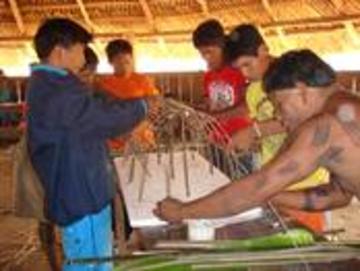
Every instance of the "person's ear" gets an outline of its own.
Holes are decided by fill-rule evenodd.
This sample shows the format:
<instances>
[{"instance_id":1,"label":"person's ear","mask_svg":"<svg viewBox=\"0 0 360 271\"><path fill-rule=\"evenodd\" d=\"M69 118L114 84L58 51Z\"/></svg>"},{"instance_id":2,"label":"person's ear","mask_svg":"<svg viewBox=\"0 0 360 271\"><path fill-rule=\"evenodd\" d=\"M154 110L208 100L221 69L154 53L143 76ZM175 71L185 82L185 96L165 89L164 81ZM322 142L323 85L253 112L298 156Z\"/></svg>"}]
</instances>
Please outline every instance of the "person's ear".
<instances>
[{"instance_id":1,"label":"person's ear","mask_svg":"<svg viewBox=\"0 0 360 271\"><path fill-rule=\"evenodd\" d=\"M309 96L308 98L307 85L302 82L297 82L295 85L296 89L298 90L301 97L303 103L307 103L310 98Z\"/></svg>"},{"instance_id":2,"label":"person's ear","mask_svg":"<svg viewBox=\"0 0 360 271\"><path fill-rule=\"evenodd\" d=\"M55 46L52 51L51 54L52 59L56 59L56 61L62 61L64 57L63 56L63 48L59 46Z\"/></svg>"},{"instance_id":3,"label":"person's ear","mask_svg":"<svg viewBox=\"0 0 360 271\"><path fill-rule=\"evenodd\" d=\"M257 52L258 56L261 57L267 56L269 55L269 51L267 46L264 44L262 44L258 47Z\"/></svg>"}]
</instances>

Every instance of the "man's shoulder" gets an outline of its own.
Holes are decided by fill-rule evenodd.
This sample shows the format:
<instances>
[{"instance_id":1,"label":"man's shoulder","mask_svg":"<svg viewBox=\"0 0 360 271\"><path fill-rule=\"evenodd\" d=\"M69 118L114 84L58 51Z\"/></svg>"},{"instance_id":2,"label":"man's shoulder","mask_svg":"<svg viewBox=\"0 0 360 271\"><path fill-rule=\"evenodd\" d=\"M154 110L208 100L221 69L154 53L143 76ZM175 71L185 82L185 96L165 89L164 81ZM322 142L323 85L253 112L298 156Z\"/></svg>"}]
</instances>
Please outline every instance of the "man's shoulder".
<instances>
[{"instance_id":1,"label":"man's shoulder","mask_svg":"<svg viewBox=\"0 0 360 271\"><path fill-rule=\"evenodd\" d=\"M298 133L308 131L313 131L314 137L315 138L321 137L323 135L330 135L330 131L339 131L345 129L346 130L355 123L357 123L360 119L360 98L348 92L336 92L328 98L323 109L320 113L308 120L302 125L298 128Z\"/></svg>"},{"instance_id":2,"label":"man's shoulder","mask_svg":"<svg viewBox=\"0 0 360 271\"><path fill-rule=\"evenodd\" d=\"M54 84L53 80L49 77L47 73L41 72L33 72L29 78L27 86L27 92L28 102L31 102L32 98L38 98L46 96L52 93L56 93L58 88L59 84Z\"/></svg>"},{"instance_id":3,"label":"man's shoulder","mask_svg":"<svg viewBox=\"0 0 360 271\"><path fill-rule=\"evenodd\" d=\"M82 96L89 92L86 85L84 84L73 75L63 76L54 76L51 74L44 72L36 72L31 75L27 88L29 93L28 97L32 100L46 99L48 102L52 102L54 100L58 100L61 98L65 98L68 96Z\"/></svg>"},{"instance_id":4,"label":"man's shoulder","mask_svg":"<svg viewBox=\"0 0 360 271\"><path fill-rule=\"evenodd\" d=\"M29 79L29 86L34 85L40 85L45 87L50 85L53 89L54 86L60 86L58 87L64 86L75 85L79 84L80 86L80 81L75 78L78 78L74 75L70 74L64 75L60 75L49 72L43 71L37 71L32 73Z\"/></svg>"},{"instance_id":5,"label":"man's shoulder","mask_svg":"<svg viewBox=\"0 0 360 271\"><path fill-rule=\"evenodd\" d=\"M337 127L339 131L345 132L356 146L360 146L360 109L360 97L349 92L339 92L330 97L325 107L324 113L332 117L332 118L336 124L334 127Z\"/></svg>"},{"instance_id":6,"label":"man's shoulder","mask_svg":"<svg viewBox=\"0 0 360 271\"><path fill-rule=\"evenodd\" d=\"M324 112L333 116L341 122L353 121L354 119L360 120L360 97L349 92L339 91L334 94L328 99L324 108Z\"/></svg>"}]
</instances>

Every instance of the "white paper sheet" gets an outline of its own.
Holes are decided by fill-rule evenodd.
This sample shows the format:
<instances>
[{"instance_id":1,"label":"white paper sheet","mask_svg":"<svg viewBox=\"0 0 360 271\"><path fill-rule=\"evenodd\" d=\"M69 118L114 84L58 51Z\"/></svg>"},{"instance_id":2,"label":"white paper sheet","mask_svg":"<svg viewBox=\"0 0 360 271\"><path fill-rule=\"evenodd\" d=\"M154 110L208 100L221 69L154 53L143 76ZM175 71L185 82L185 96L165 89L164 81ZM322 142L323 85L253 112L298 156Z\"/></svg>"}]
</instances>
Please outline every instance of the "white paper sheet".
<instances>
[{"instance_id":1,"label":"white paper sheet","mask_svg":"<svg viewBox=\"0 0 360 271\"><path fill-rule=\"evenodd\" d=\"M165 222L158 219L152 212L156 205L156 203L169 196L176 198L183 201L190 201L206 195L230 182L227 176L214 167L213 173L211 173L209 162L196 152L186 152L188 167L188 171L190 190L190 197L186 193L186 188L184 164L184 152L175 152L173 156L174 174L174 178L171 178L171 166L169 154L162 154L160 164L156 153L149 153L147 159L147 174L138 160L135 160L135 168L133 177L131 182L129 182L131 173L131 158L125 159L121 157L115 159L116 170L120 179L120 184L124 195L127 208L132 226L137 227L154 226L167 224ZM209 220L213 223L214 227L218 227L226 224L239 222L243 220L251 219L259 216L262 212L260 208L256 208L240 215L229 218ZM144 181L142 199L140 196L140 192L142 185Z\"/></svg>"}]
</instances>

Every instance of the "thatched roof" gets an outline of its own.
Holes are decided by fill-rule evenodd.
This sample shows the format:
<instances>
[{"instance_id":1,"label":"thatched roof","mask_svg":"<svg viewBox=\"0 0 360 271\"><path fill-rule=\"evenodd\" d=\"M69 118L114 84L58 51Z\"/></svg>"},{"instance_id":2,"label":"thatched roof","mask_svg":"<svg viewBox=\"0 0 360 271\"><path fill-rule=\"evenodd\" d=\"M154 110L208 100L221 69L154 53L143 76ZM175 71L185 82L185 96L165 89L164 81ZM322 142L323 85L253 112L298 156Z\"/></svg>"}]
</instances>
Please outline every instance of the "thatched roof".
<instances>
[{"instance_id":1,"label":"thatched roof","mask_svg":"<svg viewBox=\"0 0 360 271\"><path fill-rule=\"evenodd\" d=\"M191 51L190 33L201 21L207 18L218 18L228 30L238 24L248 22L254 23L260 26L273 52L277 54L287 49L298 47L310 47L321 53L335 53L356 50L360 44L360 38L357 32L360 22L360 0L354 0L117 0L0 0L0 52L12 48L32 59L30 42L36 28L43 19L54 16L63 16L72 18L80 22L93 32L97 38L97 47L100 52L104 43L114 37L124 36L137 43L141 56L141 51L157 55L171 54L192 56L197 52Z\"/></svg>"}]
</instances>

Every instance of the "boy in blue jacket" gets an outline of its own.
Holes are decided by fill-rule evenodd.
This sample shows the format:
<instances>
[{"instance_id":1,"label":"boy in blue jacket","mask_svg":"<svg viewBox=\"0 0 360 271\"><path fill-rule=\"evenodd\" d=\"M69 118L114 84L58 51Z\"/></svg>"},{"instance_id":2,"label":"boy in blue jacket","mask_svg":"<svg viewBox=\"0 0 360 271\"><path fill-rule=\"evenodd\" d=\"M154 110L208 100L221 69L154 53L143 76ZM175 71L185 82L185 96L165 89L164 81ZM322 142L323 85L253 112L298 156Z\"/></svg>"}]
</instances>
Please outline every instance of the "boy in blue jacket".
<instances>
[{"instance_id":1,"label":"boy in blue jacket","mask_svg":"<svg viewBox=\"0 0 360 271\"><path fill-rule=\"evenodd\" d=\"M34 38L34 44L36 52L40 60L40 64L33 66L28 86L27 101L29 106L28 117L28 137L30 156L35 169L39 176L44 188L47 208L46 213L48 219L61 227L61 231L65 257L71 259L102 257L112 256L111 209L110 204L114 194L105 142L108 139L129 132L140 122L144 119L148 108L148 103L141 99L126 102L120 101L109 102L91 97L87 85L81 82L76 75L84 65L84 51L87 45L92 39L91 34L78 24L68 19L61 18L47 19L39 28ZM111 264L93 265L89 264L64 265L63 271L107 271L113 269Z\"/></svg>"}]
</instances>

